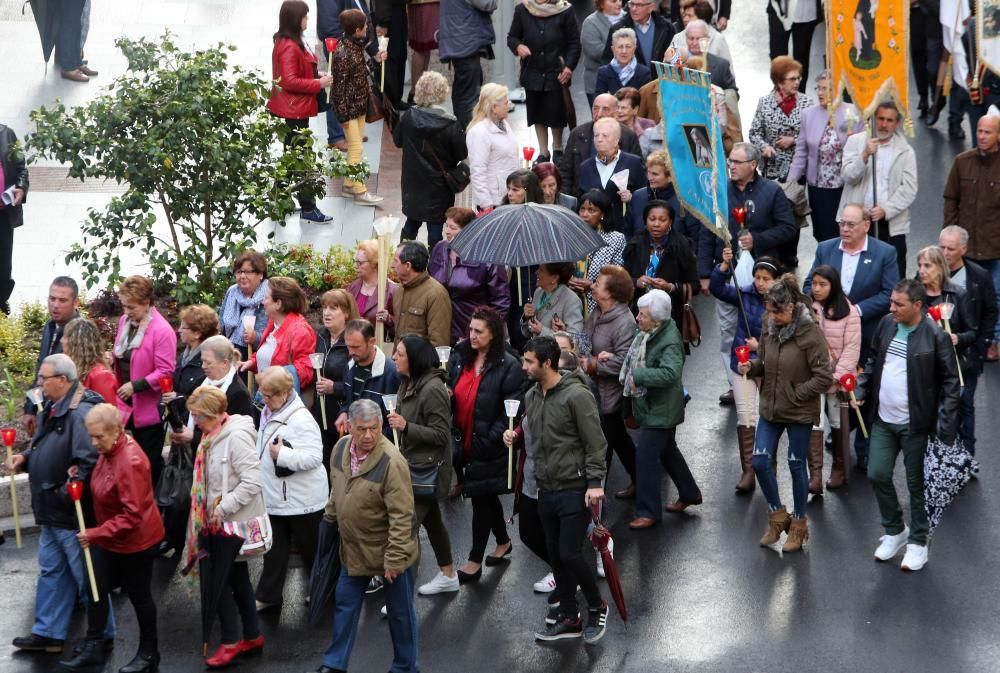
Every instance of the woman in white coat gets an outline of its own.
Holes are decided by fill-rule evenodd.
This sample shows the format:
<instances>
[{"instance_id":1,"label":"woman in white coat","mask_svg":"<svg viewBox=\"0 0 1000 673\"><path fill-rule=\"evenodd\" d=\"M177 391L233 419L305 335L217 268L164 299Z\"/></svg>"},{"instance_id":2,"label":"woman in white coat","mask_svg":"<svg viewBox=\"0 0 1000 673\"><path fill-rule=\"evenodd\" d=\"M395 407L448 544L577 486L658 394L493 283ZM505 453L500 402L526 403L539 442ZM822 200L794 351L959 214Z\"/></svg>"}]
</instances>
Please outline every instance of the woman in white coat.
<instances>
[{"instance_id":1,"label":"woman in white coat","mask_svg":"<svg viewBox=\"0 0 1000 673\"><path fill-rule=\"evenodd\" d=\"M507 190L506 181L508 175L521 167L520 152L517 138L507 120L509 106L508 89L500 84L488 83L481 88L480 96L467 129L466 141L474 206L478 211L499 206Z\"/></svg>"},{"instance_id":2,"label":"woman in white coat","mask_svg":"<svg viewBox=\"0 0 1000 673\"><path fill-rule=\"evenodd\" d=\"M294 539L302 555L306 576L310 574L316 549L318 529L328 495L328 483L323 463L322 442L319 426L308 409L294 391L292 375L283 367L274 366L267 369L257 378L265 406L262 412L256 447L261 467L265 502L275 541L270 551L264 558L263 570L256 590L256 607L260 610L281 606L290 550Z\"/></svg>"}]
</instances>

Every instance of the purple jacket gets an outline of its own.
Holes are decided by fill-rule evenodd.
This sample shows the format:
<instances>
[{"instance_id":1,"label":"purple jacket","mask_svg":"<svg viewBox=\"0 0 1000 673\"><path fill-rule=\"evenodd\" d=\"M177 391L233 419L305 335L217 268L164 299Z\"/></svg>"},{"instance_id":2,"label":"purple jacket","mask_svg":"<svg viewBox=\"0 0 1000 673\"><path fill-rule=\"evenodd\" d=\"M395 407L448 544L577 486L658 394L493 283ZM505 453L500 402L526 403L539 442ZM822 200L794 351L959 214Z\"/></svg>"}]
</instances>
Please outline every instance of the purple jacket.
<instances>
[{"instance_id":1,"label":"purple jacket","mask_svg":"<svg viewBox=\"0 0 1000 673\"><path fill-rule=\"evenodd\" d=\"M817 178L818 150L829 119L828 111L818 103L801 112L800 130L796 143L795 151L786 182L794 183L804 174L809 185L815 185ZM864 128L864 122L856 107L845 103L838 106L834 115L834 126L843 149L848 137ZM853 108L857 121L849 130L846 118L846 108Z\"/></svg>"},{"instance_id":2,"label":"purple jacket","mask_svg":"<svg viewBox=\"0 0 1000 673\"><path fill-rule=\"evenodd\" d=\"M130 359L130 380L145 379L151 388L141 392L137 392L132 396L130 405L118 399L117 405L121 414L123 423L127 423L131 415L134 420L134 427L141 428L152 426L161 422L159 407L162 392L159 381L163 377L172 377L176 366L177 354L177 337L174 330L155 308L151 308L151 319L139 347L132 351ZM126 328L127 318L124 314L119 320L117 333ZM119 385L126 383L119 379Z\"/></svg>"},{"instance_id":3,"label":"purple jacket","mask_svg":"<svg viewBox=\"0 0 1000 673\"><path fill-rule=\"evenodd\" d=\"M509 277L505 267L491 264L473 264L465 263L460 260L452 267L447 241L442 240L433 248L427 272L448 290L452 303L451 345L466 337L473 310L480 305L487 305L498 311L505 320L510 309Z\"/></svg>"}]
</instances>

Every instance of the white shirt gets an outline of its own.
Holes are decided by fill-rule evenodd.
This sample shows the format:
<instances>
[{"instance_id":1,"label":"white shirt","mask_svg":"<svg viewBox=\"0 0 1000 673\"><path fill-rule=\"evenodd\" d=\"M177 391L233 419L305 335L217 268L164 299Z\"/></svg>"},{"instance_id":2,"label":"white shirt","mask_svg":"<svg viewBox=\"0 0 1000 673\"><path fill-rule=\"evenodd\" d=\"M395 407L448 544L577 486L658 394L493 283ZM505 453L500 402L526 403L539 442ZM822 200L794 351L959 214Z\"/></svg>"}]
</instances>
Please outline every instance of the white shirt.
<instances>
[{"instance_id":1,"label":"white shirt","mask_svg":"<svg viewBox=\"0 0 1000 673\"><path fill-rule=\"evenodd\" d=\"M262 372L270 366L276 351L277 343L274 333L274 329L268 337L258 349L256 354L257 372Z\"/></svg>"},{"instance_id":2,"label":"white shirt","mask_svg":"<svg viewBox=\"0 0 1000 673\"><path fill-rule=\"evenodd\" d=\"M892 141L884 144L880 144L876 153L869 161L875 160L875 173L872 185L876 191L875 196L880 204L888 199L889 181L889 174L895 154ZM873 195L870 190L865 196L865 207L870 208L878 203L873 200Z\"/></svg>"},{"instance_id":3,"label":"white shirt","mask_svg":"<svg viewBox=\"0 0 1000 673\"><path fill-rule=\"evenodd\" d=\"M620 157L621 152L618 150L612 160L606 164L601 161L595 150L595 163L601 182L602 188L607 185L612 175L615 171L615 168Z\"/></svg>"},{"instance_id":4,"label":"white shirt","mask_svg":"<svg viewBox=\"0 0 1000 673\"><path fill-rule=\"evenodd\" d=\"M842 288L845 294L850 294L860 259L862 253L868 251L868 236L866 235L862 248L856 252L850 252L845 249L841 240L839 248L843 253L842 261L840 271Z\"/></svg>"},{"instance_id":5,"label":"white shirt","mask_svg":"<svg viewBox=\"0 0 1000 673\"><path fill-rule=\"evenodd\" d=\"M645 34L652 28L653 24L652 18L647 19L646 24L635 23L634 25L637 30Z\"/></svg>"},{"instance_id":6,"label":"white shirt","mask_svg":"<svg viewBox=\"0 0 1000 673\"><path fill-rule=\"evenodd\" d=\"M817 20L816 3L811 0L799 0L792 9L792 18L794 23L805 23Z\"/></svg>"},{"instance_id":7,"label":"white shirt","mask_svg":"<svg viewBox=\"0 0 1000 673\"><path fill-rule=\"evenodd\" d=\"M954 272L951 276L950 280L957 285L964 289L968 288L967 287L967 271L965 266L963 265L960 269Z\"/></svg>"}]
</instances>

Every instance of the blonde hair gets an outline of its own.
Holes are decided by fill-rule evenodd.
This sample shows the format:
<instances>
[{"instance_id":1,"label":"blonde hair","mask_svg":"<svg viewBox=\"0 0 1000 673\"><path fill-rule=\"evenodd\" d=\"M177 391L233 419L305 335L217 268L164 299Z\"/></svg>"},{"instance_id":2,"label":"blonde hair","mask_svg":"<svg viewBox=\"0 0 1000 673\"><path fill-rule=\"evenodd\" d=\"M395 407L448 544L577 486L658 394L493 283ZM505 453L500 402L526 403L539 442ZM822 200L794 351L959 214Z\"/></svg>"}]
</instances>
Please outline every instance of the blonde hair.
<instances>
[{"instance_id":1,"label":"blonde hair","mask_svg":"<svg viewBox=\"0 0 1000 673\"><path fill-rule=\"evenodd\" d=\"M85 378L92 368L98 363L106 363L104 357L106 346L105 341L96 324L89 320L82 318L77 318L70 321L64 329L65 353L74 363L80 376Z\"/></svg>"},{"instance_id":2,"label":"blonde hair","mask_svg":"<svg viewBox=\"0 0 1000 673\"><path fill-rule=\"evenodd\" d=\"M917 255L918 264L921 259L925 259L937 268L940 275L939 281L939 285L943 286L945 281L949 278L948 264L943 252L939 246L927 246L920 250Z\"/></svg>"},{"instance_id":3,"label":"blonde hair","mask_svg":"<svg viewBox=\"0 0 1000 673\"><path fill-rule=\"evenodd\" d=\"M656 150L649 154L646 159L646 167L648 168L654 165L662 167L665 173L669 173L669 169L667 155L664 150Z\"/></svg>"},{"instance_id":4,"label":"blonde hair","mask_svg":"<svg viewBox=\"0 0 1000 673\"><path fill-rule=\"evenodd\" d=\"M481 87L479 99L474 109L472 119L467 127L467 131L480 122L490 118L490 111L493 105L509 95L508 87L494 83L487 83Z\"/></svg>"},{"instance_id":5,"label":"blonde hair","mask_svg":"<svg viewBox=\"0 0 1000 673\"><path fill-rule=\"evenodd\" d=\"M359 241L357 245L358 250L364 252L373 269L377 269L379 265L378 252L378 242L374 239L365 240Z\"/></svg>"},{"instance_id":6,"label":"blonde hair","mask_svg":"<svg viewBox=\"0 0 1000 673\"><path fill-rule=\"evenodd\" d=\"M429 107L435 105L442 105L448 97L449 89L447 81L445 77L436 71L427 70L420 78L416 84L414 90L414 101L417 106L424 107Z\"/></svg>"},{"instance_id":7,"label":"blonde hair","mask_svg":"<svg viewBox=\"0 0 1000 673\"><path fill-rule=\"evenodd\" d=\"M187 409L193 414L198 414L213 418L217 418L226 412L228 405L227 396L220 389L210 385L203 385L198 388L189 395L186 404Z\"/></svg>"},{"instance_id":8,"label":"blonde hair","mask_svg":"<svg viewBox=\"0 0 1000 673\"><path fill-rule=\"evenodd\" d=\"M284 367L278 366L272 366L267 368L257 376L258 385L262 393L270 395L287 393L293 389L294 382L292 376Z\"/></svg>"},{"instance_id":9,"label":"blonde hair","mask_svg":"<svg viewBox=\"0 0 1000 673\"><path fill-rule=\"evenodd\" d=\"M203 353L207 351L211 353L217 358L222 361L227 361L237 365L241 359L241 355L228 338L222 335L215 335L202 342L201 347Z\"/></svg>"},{"instance_id":10,"label":"blonde hair","mask_svg":"<svg viewBox=\"0 0 1000 673\"><path fill-rule=\"evenodd\" d=\"M89 411L85 417L85 423L92 425L100 425L119 432L123 431L123 426L120 413L116 406L106 403L101 403L96 405Z\"/></svg>"}]
</instances>

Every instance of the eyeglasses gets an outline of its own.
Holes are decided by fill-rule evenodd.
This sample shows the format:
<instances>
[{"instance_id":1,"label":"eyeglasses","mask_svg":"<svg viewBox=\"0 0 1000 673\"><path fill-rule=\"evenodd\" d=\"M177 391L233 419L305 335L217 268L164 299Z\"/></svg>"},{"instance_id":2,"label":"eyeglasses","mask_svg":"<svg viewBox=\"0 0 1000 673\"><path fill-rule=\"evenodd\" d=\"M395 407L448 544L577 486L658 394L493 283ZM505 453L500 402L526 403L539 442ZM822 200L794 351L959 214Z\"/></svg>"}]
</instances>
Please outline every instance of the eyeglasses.
<instances>
[{"instance_id":1,"label":"eyeglasses","mask_svg":"<svg viewBox=\"0 0 1000 673\"><path fill-rule=\"evenodd\" d=\"M857 227L863 224L863 221L854 221L842 220L838 223L841 228L848 229L852 229Z\"/></svg>"},{"instance_id":2,"label":"eyeglasses","mask_svg":"<svg viewBox=\"0 0 1000 673\"><path fill-rule=\"evenodd\" d=\"M273 399L280 396L283 393L266 393L262 389L261 394L264 399Z\"/></svg>"},{"instance_id":3,"label":"eyeglasses","mask_svg":"<svg viewBox=\"0 0 1000 673\"><path fill-rule=\"evenodd\" d=\"M354 264L355 266L359 266L363 265L369 261L366 259L354 259Z\"/></svg>"},{"instance_id":4,"label":"eyeglasses","mask_svg":"<svg viewBox=\"0 0 1000 673\"><path fill-rule=\"evenodd\" d=\"M260 272L252 269L248 270L244 269L240 269L234 272L236 276L247 275L255 275L260 273Z\"/></svg>"},{"instance_id":5,"label":"eyeglasses","mask_svg":"<svg viewBox=\"0 0 1000 673\"><path fill-rule=\"evenodd\" d=\"M755 160L750 159L746 160L738 160L731 158L726 159L727 164L734 165L739 165L749 163Z\"/></svg>"},{"instance_id":6,"label":"eyeglasses","mask_svg":"<svg viewBox=\"0 0 1000 673\"><path fill-rule=\"evenodd\" d=\"M784 81L790 81L798 82L802 80L802 76L789 76L791 77L786 77L785 76Z\"/></svg>"},{"instance_id":7,"label":"eyeglasses","mask_svg":"<svg viewBox=\"0 0 1000 673\"><path fill-rule=\"evenodd\" d=\"M59 378L68 378L64 375L43 375L39 374L38 377L42 382L46 381L50 379Z\"/></svg>"}]
</instances>

